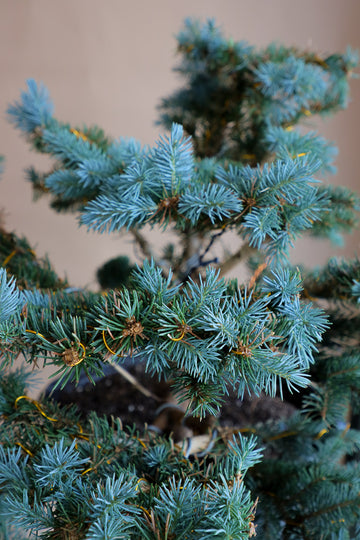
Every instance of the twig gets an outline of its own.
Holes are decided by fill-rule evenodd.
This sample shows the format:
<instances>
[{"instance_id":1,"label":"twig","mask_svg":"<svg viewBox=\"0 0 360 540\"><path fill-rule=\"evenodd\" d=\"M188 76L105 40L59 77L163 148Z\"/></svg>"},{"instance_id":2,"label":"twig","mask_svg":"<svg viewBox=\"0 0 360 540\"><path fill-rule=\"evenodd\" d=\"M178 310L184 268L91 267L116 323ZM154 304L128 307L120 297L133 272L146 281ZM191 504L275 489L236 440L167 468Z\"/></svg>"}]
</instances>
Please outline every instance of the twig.
<instances>
[{"instance_id":1,"label":"twig","mask_svg":"<svg viewBox=\"0 0 360 540\"><path fill-rule=\"evenodd\" d=\"M244 259L244 258L249 256L257 251L256 249L252 247L248 244L244 244L240 249L218 266L224 274L230 270Z\"/></svg>"},{"instance_id":2,"label":"twig","mask_svg":"<svg viewBox=\"0 0 360 540\"><path fill-rule=\"evenodd\" d=\"M267 267L268 263L267 262L263 262L265 263L260 264L256 269L250 280L249 285L249 287L250 289L254 287L256 282L256 281L260 275Z\"/></svg>"},{"instance_id":3,"label":"twig","mask_svg":"<svg viewBox=\"0 0 360 540\"><path fill-rule=\"evenodd\" d=\"M202 261L206 254L208 253L212 246L215 240L221 236L225 233L227 229L224 227L223 227L220 232L216 233L212 235L209 243L205 250L199 258L199 261Z\"/></svg>"},{"instance_id":4,"label":"twig","mask_svg":"<svg viewBox=\"0 0 360 540\"><path fill-rule=\"evenodd\" d=\"M205 257L210 250L215 240L221 236L226 232L225 226L221 231L212 235L208 244L201 255L198 256L197 263L190 267L190 269L186 271L186 273L181 280L184 284L194 271L201 267L207 266L210 264L217 263L218 261L217 257L210 259L206 261Z\"/></svg>"},{"instance_id":5,"label":"twig","mask_svg":"<svg viewBox=\"0 0 360 540\"><path fill-rule=\"evenodd\" d=\"M115 363L111 362L108 363L129 382L138 390L146 396L163 403L163 399L154 394L138 382L137 379L126 370L122 367Z\"/></svg>"},{"instance_id":6,"label":"twig","mask_svg":"<svg viewBox=\"0 0 360 540\"><path fill-rule=\"evenodd\" d=\"M141 250L145 257L151 258L152 257L152 253L148 242L145 237L141 234L139 230L135 228L131 228L130 231L132 234L136 242L139 246Z\"/></svg>"}]
</instances>

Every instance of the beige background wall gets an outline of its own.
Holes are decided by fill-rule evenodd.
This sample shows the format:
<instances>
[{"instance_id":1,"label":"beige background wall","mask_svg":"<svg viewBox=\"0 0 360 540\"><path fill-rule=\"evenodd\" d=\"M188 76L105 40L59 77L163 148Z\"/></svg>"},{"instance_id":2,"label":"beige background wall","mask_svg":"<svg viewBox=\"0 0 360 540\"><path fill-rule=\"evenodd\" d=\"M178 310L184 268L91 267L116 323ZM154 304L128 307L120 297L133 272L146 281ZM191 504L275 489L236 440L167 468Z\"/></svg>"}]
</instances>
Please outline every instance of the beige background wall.
<instances>
[{"instance_id":1,"label":"beige background wall","mask_svg":"<svg viewBox=\"0 0 360 540\"><path fill-rule=\"evenodd\" d=\"M26 235L41 255L48 253L58 273L62 276L66 273L73 286L94 285L94 271L105 260L122 252L132 253L132 246L124 236L90 234L78 226L75 216L56 214L48 208L46 198L33 204L30 186L24 180L23 168L33 164L46 170L48 160L31 153L19 133L6 122L5 111L8 104L18 98L20 90L25 88L25 79L32 77L45 83L51 92L58 118L76 124L98 124L113 136L133 136L145 143L153 143L161 130L155 126L157 103L177 86L177 77L170 69L176 64L174 35L178 32L185 16L214 17L228 36L260 46L276 41L305 48L310 47L322 53L344 50L348 44L360 49L360 0L184 0L180 1L152 0L147 1L99 0L0 0L0 153L6 156L6 169L0 184L0 207L6 208L6 221L9 229ZM333 182L358 189L358 173L360 122L360 80L352 83L352 102L348 110L320 124L321 134L337 143L340 153L337 161L338 173ZM360 236L353 235L346 250L335 250L325 242L300 242L293 260L306 260L309 265L321 263L331 254L353 255L358 250Z\"/></svg>"}]
</instances>

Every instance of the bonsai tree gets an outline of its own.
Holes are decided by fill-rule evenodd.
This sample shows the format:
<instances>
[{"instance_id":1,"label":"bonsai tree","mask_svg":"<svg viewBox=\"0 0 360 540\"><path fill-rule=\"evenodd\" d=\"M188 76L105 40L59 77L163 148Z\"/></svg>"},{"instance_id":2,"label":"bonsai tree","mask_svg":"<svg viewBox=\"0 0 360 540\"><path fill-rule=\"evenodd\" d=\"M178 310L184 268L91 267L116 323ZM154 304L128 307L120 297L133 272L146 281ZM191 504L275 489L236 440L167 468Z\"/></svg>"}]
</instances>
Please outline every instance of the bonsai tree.
<instances>
[{"instance_id":1,"label":"bonsai tree","mask_svg":"<svg viewBox=\"0 0 360 540\"><path fill-rule=\"evenodd\" d=\"M360 346L358 337L360 286L360 261L332 261L323 269L292 268L287 257L294 240L305 233L328 239L355 228L360 200L349 190L319 182L319 177L333 170L334 148L316 133L297 128L311 115L331 113L347 106L348 80L357 62L353 51L325 56L273 44L261 51L225 38L213 22L186 21L177 41L182 61L177 69L184 77L184 87L160 103L160 121L167 130L152 149L130 139L110 140L99 127L73 127L56 119L47 88L30 79L20 99L8 108L9 119L23 132L34 149L54 157L54 167L46 174L30 169L27 176L37 192L49 194L54 210L76 212L82 225L103 234L128 229L145 260L135 267L123 253L98 270L102 291L75 290L56 275L48 261L37 259L27 240L1 228L0 319L1 383L0 509L3 538L26 536L67 539L245 539L256 535L262 539L348 539L360 536L359 410L360 374ZM120 418L99 416L92 412L84 419L74 406L63 406L49 396L33 400L26 393L29 372L17 367L22 357L31 366L55 365L57 369L55 386L61 393L69 382L77 384L84 373L95 385L109 363L128 377L129 360L143 365L148 376L167 381L187 418L197 417L205 427L202 436L175 437L145 425L142 429L123 425ZM240 399L262 395L287 398L295 412L289 417L224 429L218 422L230 391ZM148 227L172 231L174 240L159 257L147 234ZM231 270L240 262L247 264L248 277L243 284L231 278ZM231 234L231 249L223 242Z\"/></svg>"}]
</instances>

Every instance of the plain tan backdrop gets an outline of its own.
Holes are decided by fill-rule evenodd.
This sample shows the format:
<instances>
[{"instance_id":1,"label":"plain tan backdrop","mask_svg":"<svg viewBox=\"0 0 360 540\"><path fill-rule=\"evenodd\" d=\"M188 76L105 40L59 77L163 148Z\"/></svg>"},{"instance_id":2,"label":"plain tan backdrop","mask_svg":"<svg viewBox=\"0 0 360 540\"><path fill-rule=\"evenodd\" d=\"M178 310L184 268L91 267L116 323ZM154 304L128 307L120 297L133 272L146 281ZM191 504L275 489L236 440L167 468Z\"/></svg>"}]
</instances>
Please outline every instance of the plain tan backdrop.
<instances>
[{"instance_id":1,"label":"plain tan backdrop","mask_svg":"<svg viewBox=\"0 0 360 540\"><path fill-rule=\"evenodd\" d=\"M174 35L180 30L184 17L215 18L227 36L262 47L274 41L303 48L311 48L321 53L344 51L347 45L360 49L360 0L190 0L178 2L162 0L137 1L109 0L100 1L92 0L0 0L0 73L1 78L0 109L0 153L6 157L5 171L0 184L0 206L6 210L6 224L9 229L27 237L40 255L48 254L58 274L67 276L72 285L95 287L95 269L104 261L121 253L133 254L132 245L125 235L88 233L84 227L79 227L75 216L54 213L49 207L46 198L33 203L31 189L24 179L24 169L32 164L45 171L50 162L45 158L31 153L25 141L14 128L7 123L5 113L7 105L19 97L20 90L25 88L25 80L31 77L44 82L54 100L56 117L74 124L97 124L113 137L132 136L144 143L153 144L161 130L155 123L157 116L156 107L161 98L169 94L180 82L171 69L177 64ZM360 81L352 80L352 101L348 109L332 118L314 124L326 138L335 141L340 150L337 162L338 172L331 182L358 189L360 114ZM334 249L328 242L300 241L292 257L293 262L304 261L310 266L322 263L331 255L352 256L358 252L359 234L349 237L346 249Z\"/></svg>"}]
</instances>

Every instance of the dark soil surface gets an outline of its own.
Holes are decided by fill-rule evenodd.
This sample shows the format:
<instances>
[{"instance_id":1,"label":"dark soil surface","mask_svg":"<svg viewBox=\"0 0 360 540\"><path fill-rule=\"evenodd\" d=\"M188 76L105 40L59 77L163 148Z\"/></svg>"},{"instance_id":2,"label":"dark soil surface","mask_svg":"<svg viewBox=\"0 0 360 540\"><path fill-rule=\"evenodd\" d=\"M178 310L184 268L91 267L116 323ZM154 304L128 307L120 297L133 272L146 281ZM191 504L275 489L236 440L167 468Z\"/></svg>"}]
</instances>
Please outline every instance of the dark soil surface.
<instances>
[{"instance_id":1,"label":"dark soil surface","mask_svg":"<svg viewBox=\"0 0 360 540\"><path fill-rule=\"evenodd\" d=\"M135 425L141 431L146 424L157 432L165 434L173 433L175 440L194 434L201 434L206 432L210 426L232 427L238 429L281 418L287 418L293 414L295 407L289 403L277 397L273 398L263 395L257 397L245 395L243 399L239 399L234 391L230 390L230 394L226 400L218 417L210 417L200 422L190 417L184 417L184 408L179 407L176 403L168 383L161 382L145 373L142 364L126 366L126 370L134 376L138 382L159 399L149 397L111 368L108 375L101 379L94 385L86 379L80 380L78 387L68 384L63 391L57 390L50 397L63 404L76 404L81 412L85 416L91 411L95 411L100 415L119 417L124 425Z\"/></svg>"}]
</instances>

